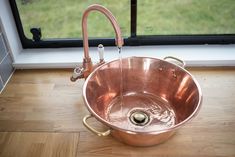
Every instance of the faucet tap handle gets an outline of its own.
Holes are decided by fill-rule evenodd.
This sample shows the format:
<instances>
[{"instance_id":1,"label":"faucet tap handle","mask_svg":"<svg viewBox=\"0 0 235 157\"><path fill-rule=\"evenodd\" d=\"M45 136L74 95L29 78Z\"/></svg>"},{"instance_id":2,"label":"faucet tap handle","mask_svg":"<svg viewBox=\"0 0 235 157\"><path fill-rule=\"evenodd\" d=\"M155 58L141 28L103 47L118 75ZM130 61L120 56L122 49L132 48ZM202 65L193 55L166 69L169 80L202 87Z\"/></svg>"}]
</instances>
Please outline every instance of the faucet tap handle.
<instances>
[{"instance_id":1,"label":"faucet tap handle","mask_svg":"<svg viewBox=\"0 0 235 157\"><path fill-rule=\"evenodd\" d=\"M101 44L98 45L98 50L100 61L100 63L104 62L104 46Z\"/></svg>"},{"instance_id":2,"label":"faucet tap handle","mask_svg":"<svg viewBox=\"0 0 235 157\"><path fill-rule=\"evenodd\" d=\"M78 79L85 77L84 76L84 68L82 67L76 67L74 70L74 71L71 77L70 78L71 81L74 82Z\"/></svg>"}]
</instances>

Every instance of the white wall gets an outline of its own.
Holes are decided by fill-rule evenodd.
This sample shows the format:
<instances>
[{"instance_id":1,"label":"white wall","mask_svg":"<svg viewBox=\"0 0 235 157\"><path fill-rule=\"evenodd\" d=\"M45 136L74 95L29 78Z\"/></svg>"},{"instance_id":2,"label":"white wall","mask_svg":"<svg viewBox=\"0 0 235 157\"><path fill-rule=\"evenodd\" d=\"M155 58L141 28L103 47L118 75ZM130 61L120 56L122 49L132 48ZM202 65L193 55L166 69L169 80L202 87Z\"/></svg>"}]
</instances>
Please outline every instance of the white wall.
<instances>
[{"instance_id":1,"label":"white wall","mask_svg":"<svg viewBox=\"0 0 235 157\"><path fill-rule=\"evenodd\" d=\"M0 0L0 17L2 21L3 26L5 30L7 38L9 42L9 44L11 51L13 59L13 61L15 61L17 57L22 50L22 46L19 38L15 23L11 10L10 5L8 0Z\"/></svg>"}]
</instances>

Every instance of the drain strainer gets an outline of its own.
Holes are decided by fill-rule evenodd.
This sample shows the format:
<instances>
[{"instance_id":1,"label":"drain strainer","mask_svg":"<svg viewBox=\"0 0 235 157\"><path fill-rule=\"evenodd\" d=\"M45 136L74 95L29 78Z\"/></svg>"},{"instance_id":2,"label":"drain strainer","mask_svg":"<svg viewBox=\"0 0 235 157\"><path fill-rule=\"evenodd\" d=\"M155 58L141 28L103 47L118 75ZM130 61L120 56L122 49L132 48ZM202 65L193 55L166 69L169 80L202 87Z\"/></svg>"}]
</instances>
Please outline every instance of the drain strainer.
<instances>
[{"instance_id":1,"label":"drain strainer","mask_svg":"<svg viewBox=\"0 0 235 157\"><path fill-rule=\"evenodd\" d=\"M142 126L146 125L149 121L149 117L148 114L142 111L135 111L131 113L130 117L129 117L131 122L135 125Z\"/></svg>"}]
</instances>

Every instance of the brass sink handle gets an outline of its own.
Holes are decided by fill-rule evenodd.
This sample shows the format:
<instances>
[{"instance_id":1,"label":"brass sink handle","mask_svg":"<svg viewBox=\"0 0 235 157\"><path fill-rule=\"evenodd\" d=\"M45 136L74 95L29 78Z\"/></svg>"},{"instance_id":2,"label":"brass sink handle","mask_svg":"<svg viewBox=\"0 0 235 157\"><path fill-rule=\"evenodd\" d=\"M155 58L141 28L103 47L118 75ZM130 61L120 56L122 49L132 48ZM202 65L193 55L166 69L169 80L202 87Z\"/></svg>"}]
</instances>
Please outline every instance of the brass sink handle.
<instances>
[{"instance_id":1,"label":"brass sink handle","mask_svg":"<svg viewBox=\"0 0 235 157\"><path fill-rule=\"evenodd\" d=\"M185 66L187 64L185 63L186 62L178 58L172 56L166 56L166 57L164 57L164 60L171 59L175 60L181 63L176 65L177 65L181 66L183 69ZM176 63L175 64L176 64Z\"/></svg>"},{"instance_id":2,"label":"brass sink handle","mask_svg":"<svg viewBox=\"0 0 235 157\"><path fill-rule=\"evenodd\" d=\"M86 115L83 119L83 123L85 127L95 134L99 136L108 136L111 132L111 130L109 130L102 132L96 130L87 123L87 121L89 118L93 118L95 116L90 115Z\"/></svg>"}]
</instances>

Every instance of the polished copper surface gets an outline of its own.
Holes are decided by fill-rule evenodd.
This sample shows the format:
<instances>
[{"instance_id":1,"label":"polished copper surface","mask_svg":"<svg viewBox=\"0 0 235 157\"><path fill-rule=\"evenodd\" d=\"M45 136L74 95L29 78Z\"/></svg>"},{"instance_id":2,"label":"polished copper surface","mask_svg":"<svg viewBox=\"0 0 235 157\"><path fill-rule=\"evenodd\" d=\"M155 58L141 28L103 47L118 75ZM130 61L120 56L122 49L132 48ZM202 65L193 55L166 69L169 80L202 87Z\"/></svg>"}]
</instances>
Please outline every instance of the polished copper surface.
<instances>
[{"instance_id":1,"label":"polished copper surface","mask_svg":"<svg viewBox=\"0 0 235 157\"><path fill-rule=\"evenodd\" d=\"M83 89L83 95L86 106L92 115L98 120L110 128L112 136L125 143L136 146L148 146L160 143L172 136L176 129L180 127L195 116L199 110L202 99L202 93L199 85L191 74L181 67L163 60L154 58L140 57L132 57L122 59L122 75L120 68L120 60L115 60L102 65L90 74L85 83ZM145 112L150 120L144 125L136 125L131 122L130 117L133 112ZM122 88L120 88L120 84L122 84ZM119 93L123 93L122 97Z\"/></svg>"},{"instance_id":2,"label":"polished copper surface","mask_svg":"<svg viewBox=\"0 0 235 157\"><path fill-rule=\"evenodd\" d=\"M105 15L112 25L116 35L116 44L118 47L122 47L123 43L123 39L121 35L121 30L118 24L116 19L110 11L106 8L105 7L98 4L92 4L94 5L90 5L84 12L82 18L82 31L83 39L84 57L83 63L84 73L84 78L87 78L90 73L98 66L101 64L99 62L99 65L95 65L93 66L91 59L89 55L89 49L88 38L87 21L88 15L93 11L97 11Z\"/></svg>"},{"instance_id":3,"label":"polished copper surface","mask_svg":"<svg viewBox=\"0 0 235 157\"><path fill-rule=\"evenodd\" d=\"M86 79L92 71L101 65L105 63L104 59L103 58L103 52L99 52L100 60L100 62L94 65L93 64L89 54L88 32L87 27L87 19L89 14L93 11L97 11L105 15L105 17L109 20L112 25L116 35L116 44L119 49L121 49L121 48L124 43L123 44L123 39L121 35L121 30L118 24L116 19L110 11L106 8L105 7L98 4L92 4L94 5L90 5L84 12L82 18L82 31L83 41L84 55L82 67L76 67L74 70L74 72L70 79L70 80L74 82L78 79L84 78ZM100 44L98 47L99 47L102 45ZM103 44L102 47L103 49Z\"/></svg>"}]
</instances>

